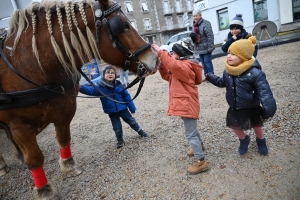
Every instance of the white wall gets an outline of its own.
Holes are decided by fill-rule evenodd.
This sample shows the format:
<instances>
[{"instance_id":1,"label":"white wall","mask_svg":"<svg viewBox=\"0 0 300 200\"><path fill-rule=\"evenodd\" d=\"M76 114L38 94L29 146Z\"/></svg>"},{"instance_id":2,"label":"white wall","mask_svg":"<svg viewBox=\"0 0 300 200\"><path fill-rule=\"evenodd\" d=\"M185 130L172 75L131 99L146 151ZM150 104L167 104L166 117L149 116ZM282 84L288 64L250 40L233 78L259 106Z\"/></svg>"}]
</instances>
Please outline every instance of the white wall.
<instances>
[{"instance_id":1,"label":"white wall","mask_svg":"<svg viewBox=\"0 0 300 200\"><path fill-rule=\"evenodd\" d=\"M293 22L293 14L292 1L283 0L279 0L280 8L280 18L281 24L284 24Z\"/></svg>"},{"instance_id":2,"label":"white wall","mask_svg":"<svg viewBox=\"0 0 300 200\"><path fill-rule=\"evenodd\" d=\"M243 14L244 27L246 31L252 34L252 30L257 23L254 22L253 0L208 0L207 5L208 4L209 8L202 11L202 17L207 20L211 23L214 34L215 45L216 44L224 43L223 42L227 35L230 30L228 29L220 31L218 21L217 10L220 10L224 8L228 8L228 15L230 20L236 16L236 14ZM268 21L273 21L277 26L278 31L280 27L279 5L277 0L267 0L268 14ZM292 0L280 0L286 2Z\"/></svg>"}]
</instances>

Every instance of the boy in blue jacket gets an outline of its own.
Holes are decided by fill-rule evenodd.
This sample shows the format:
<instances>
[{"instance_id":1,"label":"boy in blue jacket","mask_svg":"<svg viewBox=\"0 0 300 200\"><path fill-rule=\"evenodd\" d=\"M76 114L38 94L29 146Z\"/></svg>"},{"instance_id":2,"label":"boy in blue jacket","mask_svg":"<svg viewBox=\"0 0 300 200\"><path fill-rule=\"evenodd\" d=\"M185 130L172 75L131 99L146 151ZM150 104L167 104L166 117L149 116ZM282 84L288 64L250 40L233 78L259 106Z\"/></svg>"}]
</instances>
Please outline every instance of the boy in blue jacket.
<instances>
[{"instance_id":1,"label":"boy in blue jacket","mask_svg":"<svg viewBox=\"0 0 300 200\"><path fill-rule=\"evenodd\" d=\"M104 68L103 72L103 76L100 80L96 85L105 95L109 95L109 97L117 101L124 102L129 102L127 103L119 103L105 97L100 97L100 98L104 112L109 115L115 134L117 138L117 148L121 148L125 144L123 138L123 133L122 126L120 118L121 118L134 130L142 137L147 137L147 134L143 131L141 127L132 116L131 113L134 114L136 110L134 103L130 95L126 89L125 91L123 86L120 81L116 80L116 71L115 67L109 65ZM94 88L95 87L90 86L80 85L80 92L87 95L94 96L101 96L103 95ZM129 113L128 108L130 111Z\"/></svg>"}]
</instances>

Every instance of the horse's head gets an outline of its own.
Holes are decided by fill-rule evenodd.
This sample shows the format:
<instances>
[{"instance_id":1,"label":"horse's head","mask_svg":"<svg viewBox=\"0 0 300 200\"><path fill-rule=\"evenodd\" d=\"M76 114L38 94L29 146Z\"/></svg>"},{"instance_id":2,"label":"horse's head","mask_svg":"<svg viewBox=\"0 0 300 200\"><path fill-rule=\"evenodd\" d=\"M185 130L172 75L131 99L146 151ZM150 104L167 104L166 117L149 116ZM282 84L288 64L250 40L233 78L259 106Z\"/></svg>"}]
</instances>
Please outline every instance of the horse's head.
<instances>
[{"instance_id":1,"label":"horse's head","mask_svg":"<svg viewBox=\"0 0 300 200\"><path fill-rule=\"evenodd\" d=\"M147 43L144 39L140 37L136 30L131 25L129 20L122 11L119 3L114 3L108 0L99 0L98 2L96 1L95 11L96 23L96 38L99 42L100 48L100 53L103 60L111 64L121 67L125 70L129 69L131 71L138 74L139 76L143 76L155 73L157 69L158 58L156 52L154 52L149 43Z\"/></svg>"}]
</instances>

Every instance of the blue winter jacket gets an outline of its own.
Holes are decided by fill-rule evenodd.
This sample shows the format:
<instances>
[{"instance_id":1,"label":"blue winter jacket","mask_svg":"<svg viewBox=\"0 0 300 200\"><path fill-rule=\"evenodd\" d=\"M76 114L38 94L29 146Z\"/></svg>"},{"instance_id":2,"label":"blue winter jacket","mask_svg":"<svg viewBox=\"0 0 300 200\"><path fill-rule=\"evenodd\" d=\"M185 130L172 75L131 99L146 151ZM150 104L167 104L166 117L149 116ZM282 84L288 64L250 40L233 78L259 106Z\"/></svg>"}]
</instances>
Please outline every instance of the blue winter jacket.
<instances>
[{"instance_id":1,"label":"blue winter jacket","mask_svg":"<svg viewBox=\"0 0 300 200\"><path fill-rule=\"evenodd\" d=\"M253 35L249 33L244 29L243 29L241 33L241 34L238 35L236 40L232 38L233 35L229 32L227 37L224 41L223 45L221 47L223 51L224 52L228 52L228 50L231 44L236 41L240 39L247 39ZM253 54L254 57L258 56L257 55L258 50L258 46L256 44L255 46L255 50Z\"/></svg>"},{"instance_id":2,"label":"blue winter jacket","mask_svg":"<svg viewBox=\"0 0 300 200\"><path fill-rule=\"evenodd\" d=\"M128 91L126 90L122 91L124 88L120 81L116 80L116 83L114 89L102 86L99 82L95 84L105 95L111 95L109 97L115 100L123 102L129 102L127 103L118 103L105 97L100 97L100 98L104 112L108 114L113 113L115 113L124 110L128 107L131 113L135 113L136 109L135 105ZM79 91L84 94L92 96L104 96L99 92L92 86L88 85L87 85L81 85Z\"/></svg>"},{"instance_id":3,"label":"blue winter jacket","mask_svg":"<svg viewBox=\"0 0 300 200\"><path fill-rule=\"evenodd\" d=\"M264 110L264 118L272 117L275 113L277 108L276 103L269 85L264 72L261 71L261 67L258 62L254 62L253 66L249 69L239 76L233 76L229 74L224 70L222 78L212 74L207 74L206 80L219 87L226 87L226 98L227 102L231 108L235 109L252 108L262 106Z\"/></svg>"}]
</instances>

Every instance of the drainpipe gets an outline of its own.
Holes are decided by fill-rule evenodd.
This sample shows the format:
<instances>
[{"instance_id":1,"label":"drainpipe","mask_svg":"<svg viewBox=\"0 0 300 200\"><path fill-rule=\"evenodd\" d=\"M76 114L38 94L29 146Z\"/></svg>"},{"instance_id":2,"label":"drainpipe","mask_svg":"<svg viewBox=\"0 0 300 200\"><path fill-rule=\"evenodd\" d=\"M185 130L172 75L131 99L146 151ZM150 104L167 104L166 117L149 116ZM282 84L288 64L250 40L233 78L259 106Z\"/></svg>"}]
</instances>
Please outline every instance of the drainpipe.
<instances>
[{"instance_id":1,"label":"drainpipe","mask_svg":"<svg viewBox=\"0 0 300 200\"><path fill-rule=\"evenodd\" d=\"M11 0L11 1L14 11L18 9L17 5L15 0Z\"/></svg>"}]
</instances>

